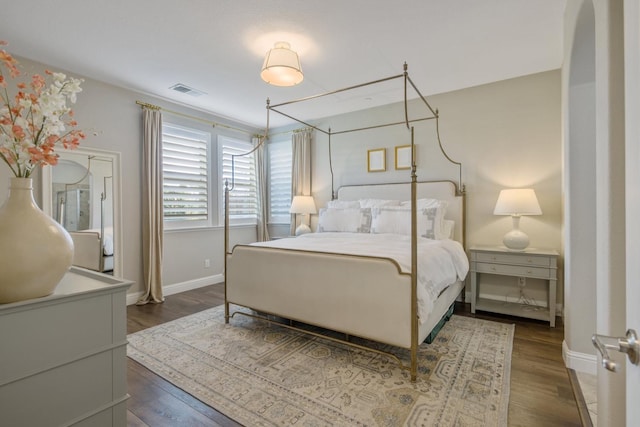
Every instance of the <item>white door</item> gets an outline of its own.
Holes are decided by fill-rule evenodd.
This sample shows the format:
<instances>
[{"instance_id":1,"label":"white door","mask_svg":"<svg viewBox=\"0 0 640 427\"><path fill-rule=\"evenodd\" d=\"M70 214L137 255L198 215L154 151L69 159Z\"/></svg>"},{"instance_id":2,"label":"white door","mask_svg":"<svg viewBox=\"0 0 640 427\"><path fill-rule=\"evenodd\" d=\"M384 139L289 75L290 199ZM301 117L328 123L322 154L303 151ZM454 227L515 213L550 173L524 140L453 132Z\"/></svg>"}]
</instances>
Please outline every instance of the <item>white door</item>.
<instances>
[{"instance_id":1,"label":"white door","mask_svg":"<svg viewBox=\"0 0 640 427\"><path fill-rule=\"evenodd\" d=\"M625 54L625 131L626 147L625 151L626 175L626 263L626 328L633 329L640 334L640 6L638 0L624 0ZM640 365L633 365L627 357L626 364L626 426L639 425L640 415Z\"/></svg>"}]
</instances>

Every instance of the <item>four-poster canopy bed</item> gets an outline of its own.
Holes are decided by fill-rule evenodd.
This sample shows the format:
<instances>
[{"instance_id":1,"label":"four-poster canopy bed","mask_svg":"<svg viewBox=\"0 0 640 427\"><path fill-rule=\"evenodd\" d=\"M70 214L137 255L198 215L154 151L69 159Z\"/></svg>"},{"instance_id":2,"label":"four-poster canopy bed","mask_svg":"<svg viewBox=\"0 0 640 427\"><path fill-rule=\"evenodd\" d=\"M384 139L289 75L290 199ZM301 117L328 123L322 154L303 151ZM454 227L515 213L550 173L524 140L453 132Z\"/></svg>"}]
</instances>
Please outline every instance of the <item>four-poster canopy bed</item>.
<instances>
[{"instance_id":1,"label":"four-poster canopy bed","mask_svg":"<svg viewBox=\"0 0 640 427\"><path fill-rule=\"evenodd\" d=\"M405 65L402 74L338 90L275 105L267 104L267 129L258 146L268 139L270 111L278 113L328 136L330 157L331 137L340 134L397 125L406 126L411 147L410 182L387 184L346 186L334 193L332 169L332 202L320 215L348 213L356 217L355 227L341 223L336 230L327 219L317 233L248 245L237 245L229 251L229 196L234 183L225 182L225 323L238 312L230 313L230 304L246 307L260 313L272 315L403 348L410 350L411 362L408 368L396 356L386 353L398 360L403 368L410 370L411 381L417 380L417 347L452 314L454 300L463 292L468 263L464 250L465 228L465 194L460 163L453 161L445 152L440 141L438 126L438 112L432 108L410 79ZM404 79L404 120L335 132L318 127L277 110L282 106L310 100L396 79ZM459 168L459 181L446 180L423 182L417 181L413 121L435 120L439 148L445 158ZM428 117L409 120L407 91L409 84L430 113ZM450 236L440 236L440 225L448 222L454 228ZM424 234L425 226L435 232ZM365 201L374 205L362 208Z\"/></svg>"}]
</instances>

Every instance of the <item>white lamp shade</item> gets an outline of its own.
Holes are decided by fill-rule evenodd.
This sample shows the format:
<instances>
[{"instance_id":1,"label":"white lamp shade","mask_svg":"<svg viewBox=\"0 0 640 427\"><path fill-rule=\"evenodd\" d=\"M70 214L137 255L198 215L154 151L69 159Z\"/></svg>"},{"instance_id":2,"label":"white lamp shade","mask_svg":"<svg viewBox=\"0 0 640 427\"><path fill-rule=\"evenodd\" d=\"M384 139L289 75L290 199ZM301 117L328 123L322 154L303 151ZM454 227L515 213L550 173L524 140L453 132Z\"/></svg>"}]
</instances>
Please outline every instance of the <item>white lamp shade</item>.
<instances>
[{"instance_id":1,"label":"white lamp shade","mask_svg":"<svg viewBox=\"0 0 640 427\"><path fill-rule=\"evenodd\" d=\"M268 83L277 86L291 86L301 83L304 77L301 68L299 58L296 52L290 49L289 43L283 42L276 42L274 48L267 52L263 65L261 73L261 78Z\"/></svg>"},{"instance_id":2,"label":"white lamp shade","mask_svg":"<svg viewBox=\"0 0 640 427\"><path fill-rule=\"evenodd\" d=\"M314 200L312 196L294 196L290 209L290 213L295 214L314 214L317 212Z\"/></svg>"},{"instance_id":3,"label":"white lamp shade","mask_svg":"<svg viewBox=\"0 0 640 427\"><path fill-rule=\"evenodd\" d=\"M529 236L519 229L520 216L525 215L541 215L542 213L537 198L533 189L505 189L500 192L494 211L494 215L512 215L513 229L504 235L503 242L506 247L513 251L523 251L529 246Z\"/></svg>"},{"instance_id":4,"label":"white lamp shade","mask_svg":"<svg viewBox=\"0 0 640 427\"><path fill-rule=\"evenodd\" d=\"M505 189L500 192L494 211L494 215L541 215L542 213L541 209L534 191L533 189Z\"/></svg>"}]
</instances>

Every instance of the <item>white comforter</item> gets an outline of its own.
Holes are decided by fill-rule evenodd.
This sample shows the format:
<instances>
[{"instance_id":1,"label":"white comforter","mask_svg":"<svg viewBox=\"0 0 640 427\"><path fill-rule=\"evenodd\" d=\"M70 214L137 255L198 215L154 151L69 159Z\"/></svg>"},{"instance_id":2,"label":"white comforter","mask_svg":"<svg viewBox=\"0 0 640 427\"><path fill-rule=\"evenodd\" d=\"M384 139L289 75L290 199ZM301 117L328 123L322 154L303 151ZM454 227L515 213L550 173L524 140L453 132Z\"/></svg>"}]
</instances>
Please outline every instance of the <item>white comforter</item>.
<instances>
[{"instance_id":1,"label":"white comforter","mask_svg":"<svg viewBox=\"0 0 640 427\"><path fill-rule=\"evenodd\" d=\"M400 265L402 272L411 273L411 263L410 236L391 234L348 233L325 232L307 234L294 238L288 238L256 243L253 245L290 249L317 251L346 254L355 254L389 258L393 259ZM452 240L434 240L418 237L418 312L422 323L427 318L433 307L434 303L441 291L451 284L458 280L464 280L469 268L468 259L461 244Z\"/></svg>"}]
</instances>

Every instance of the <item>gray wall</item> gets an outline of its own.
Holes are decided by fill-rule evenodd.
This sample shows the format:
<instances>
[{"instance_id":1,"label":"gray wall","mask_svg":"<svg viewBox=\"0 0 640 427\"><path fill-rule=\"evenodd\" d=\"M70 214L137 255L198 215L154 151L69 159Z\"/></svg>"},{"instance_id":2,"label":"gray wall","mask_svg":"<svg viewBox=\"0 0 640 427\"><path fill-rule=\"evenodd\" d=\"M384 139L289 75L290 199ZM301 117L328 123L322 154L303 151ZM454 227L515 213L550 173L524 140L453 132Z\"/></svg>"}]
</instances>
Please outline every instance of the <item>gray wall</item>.
<instances>
[{"instance_id":1,"label":"gray wall","mask_svg":"<svg viewBox=\"0 0 640 427\"><path fill-rule=\"evenodd\" d=\"M141 246L141 145L142 138L141 109L135 102L139 100L212 121L239 127L243 125L195 110L84 77L83 88L74 107L75 115L81 129L87 134L87 138L81 143L82 147L121 152L123 240L123 270L120 275L137 283L128 291L132 296L141 291L143 282ZM163 285L170 292L171 285L192 284L193 279L202 279L196 284L207 284L214 280L221 280L223 272L223 233L218 226L204 230L168 232L165 237L164 276ZM165 114L164 120L212 131L213 143L218 133L236 137L247 136L221 127L215 128L200 122ZM51 67L23 58L18 58L25 74L41 73ZM12 176L8 167L0 166L0 201L4 201L8 192L8 178ZM234 229L233 241L255 241L255 227ZM40 176L36 173L34 180L36 200L41 205ZM204 270L204 261L209 258L211 266ZM57 70L78 77L83 77L64 70Z\"/></svg>"}]
</instances>

